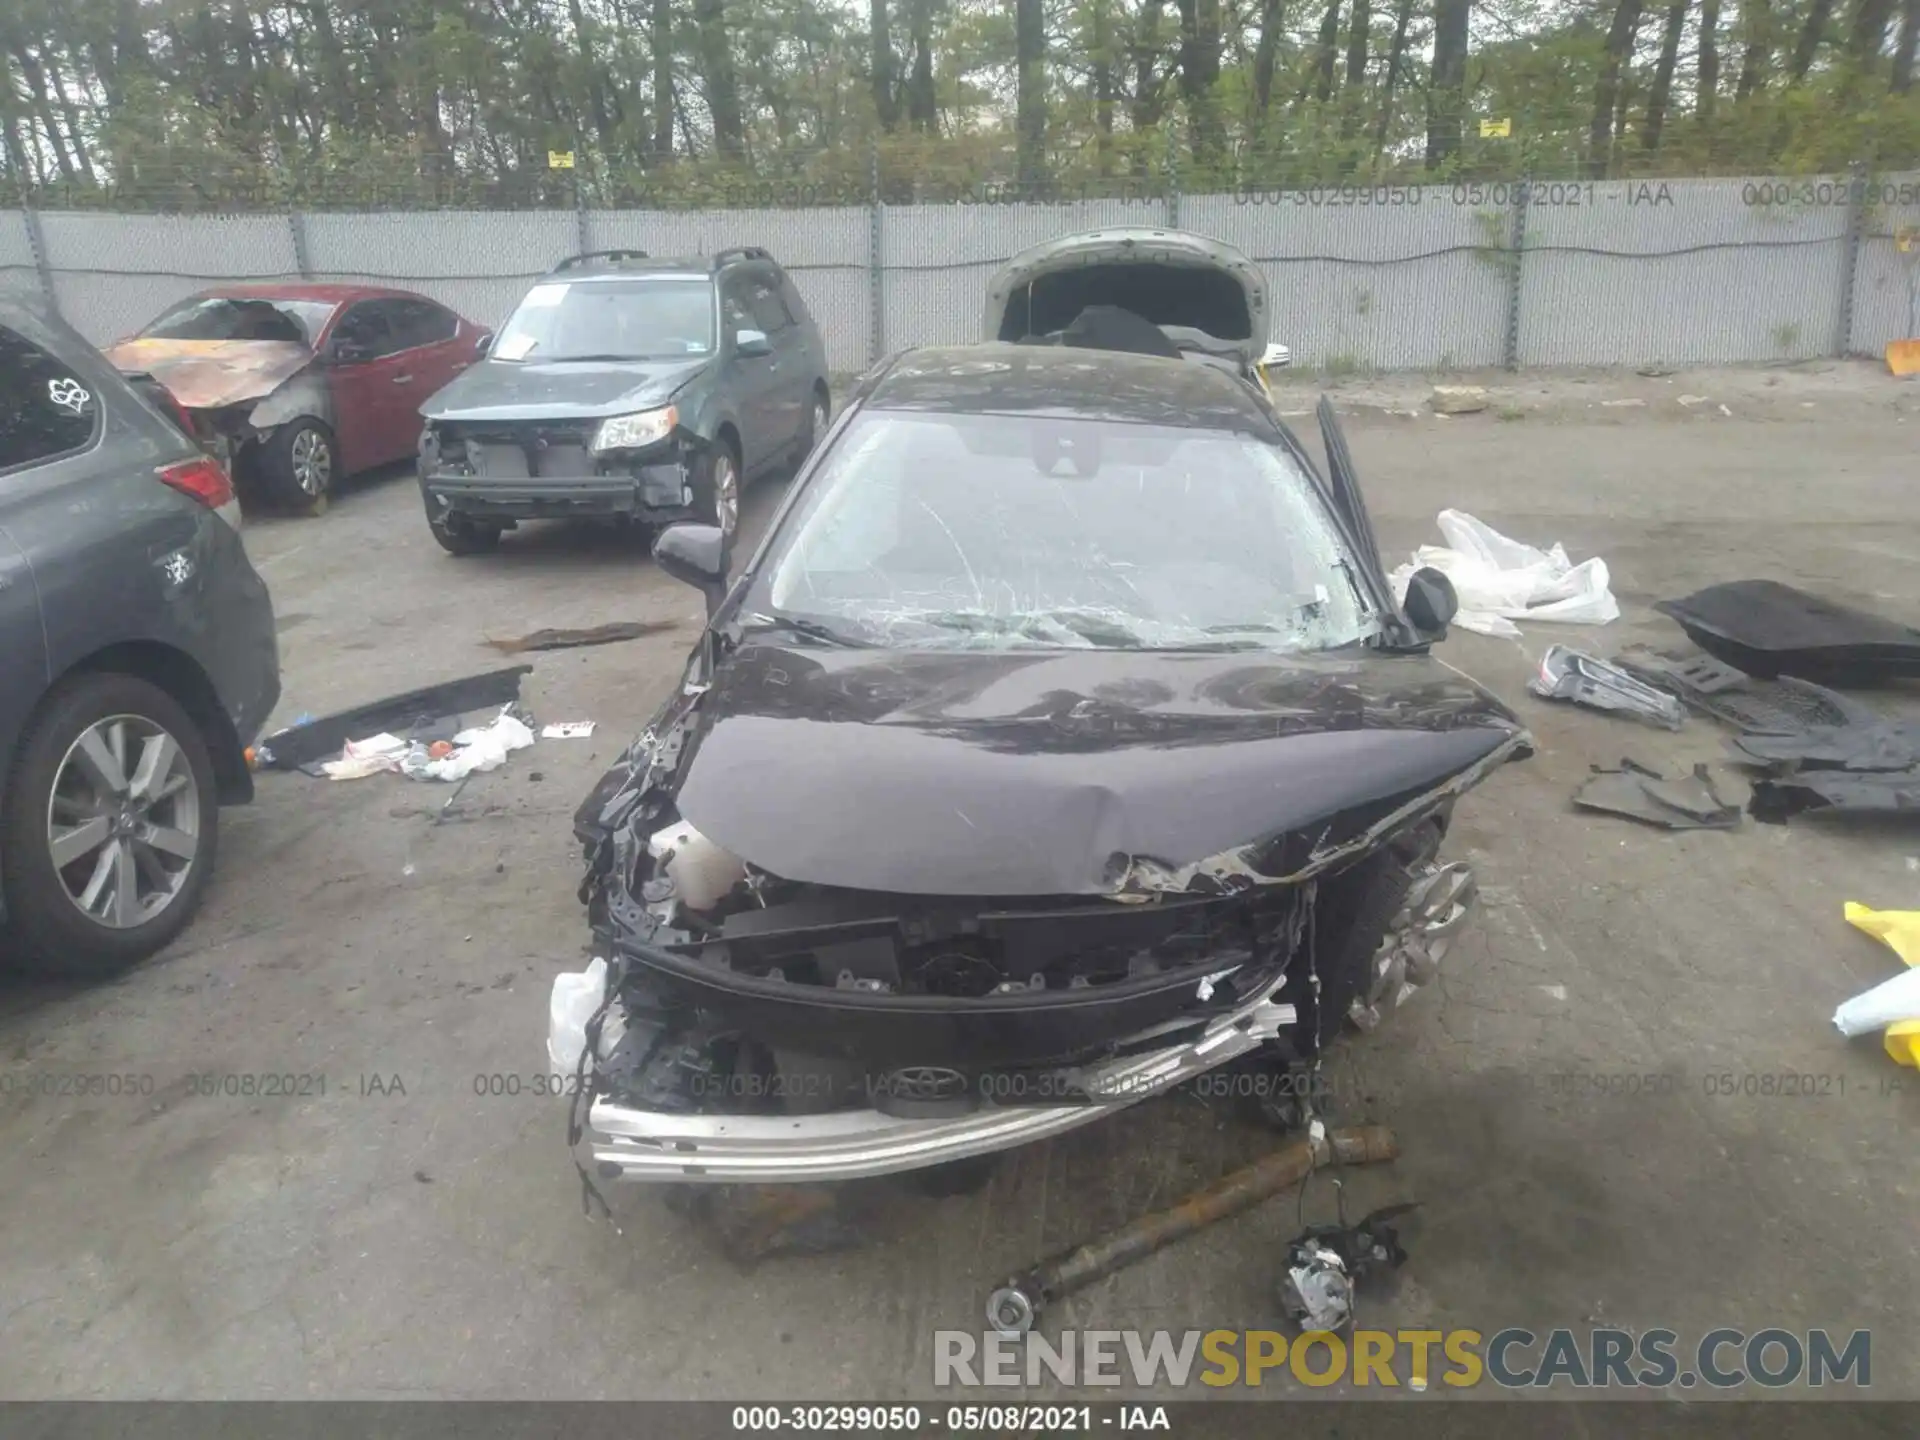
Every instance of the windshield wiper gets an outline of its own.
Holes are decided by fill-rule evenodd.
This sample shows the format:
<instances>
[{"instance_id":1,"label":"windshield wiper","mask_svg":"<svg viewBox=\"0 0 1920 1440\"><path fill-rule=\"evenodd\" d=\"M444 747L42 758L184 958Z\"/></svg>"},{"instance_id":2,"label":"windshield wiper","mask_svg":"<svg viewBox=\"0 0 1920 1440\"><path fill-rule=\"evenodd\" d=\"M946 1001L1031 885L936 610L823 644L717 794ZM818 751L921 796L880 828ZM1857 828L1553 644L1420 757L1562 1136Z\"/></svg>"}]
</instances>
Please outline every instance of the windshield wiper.
<instances>
[{"instance_id":1,"label":"windshield wiper","mask_svg":"<svg viewBox=\"0 0 1920 1440\"><path fill-rule=\"evenodd\" d=\"M774 616L755 612L746 618L753 624L742 626L743 631L754 632L771 629L779 629L827 644L853 648L870 648L870 642L844 633L822 623L800 617L784 615Z\"/></svg>"}]
</instances>

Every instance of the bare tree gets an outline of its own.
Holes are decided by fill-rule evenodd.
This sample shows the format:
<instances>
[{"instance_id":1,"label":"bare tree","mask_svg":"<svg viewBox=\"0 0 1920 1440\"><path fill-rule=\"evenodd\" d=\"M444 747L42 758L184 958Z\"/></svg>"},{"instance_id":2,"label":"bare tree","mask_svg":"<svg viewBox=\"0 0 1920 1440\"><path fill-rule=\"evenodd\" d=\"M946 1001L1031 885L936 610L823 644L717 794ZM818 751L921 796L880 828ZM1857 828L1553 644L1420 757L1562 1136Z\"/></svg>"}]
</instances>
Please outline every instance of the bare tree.
<instances>
[{"instance_id":1,"label":"bare tree","mask_svg":"<svg viewBox=\"0 0 1920 1440\"><path fill-rule=\"evenodd\" d=\"M1890 87L1896 93L1906 93L1912 89L1916 48L1916 42L1920 40L1920 0L1903 0L1900 27L1894 55Z\"/></svg>"},{"instance_id":2,"label":"bare tree","mask_svg":"<svg viewBox=\"0 0 1920 1440\"><path fill-rule=\"evenodd\" d=\"M1720 58L1718 44L1718 28L1721 0L1701 0L1700 27L1697 55L1695 114L1704 123L1712 119L1717 98L1720 75Z\"/></svg>"},{"instance_id":3,"label":"bare tree","mask_svg":"<svg viewBox=\"0 0 1920 1440\"><path fill-rule=\"evenodd\" d=\"M1789 62L1788 85L1797 85L1804 81L1819 46L1822 42L1831 17L1834 0L1812 0Z\"/></svg>"}]
</instances>

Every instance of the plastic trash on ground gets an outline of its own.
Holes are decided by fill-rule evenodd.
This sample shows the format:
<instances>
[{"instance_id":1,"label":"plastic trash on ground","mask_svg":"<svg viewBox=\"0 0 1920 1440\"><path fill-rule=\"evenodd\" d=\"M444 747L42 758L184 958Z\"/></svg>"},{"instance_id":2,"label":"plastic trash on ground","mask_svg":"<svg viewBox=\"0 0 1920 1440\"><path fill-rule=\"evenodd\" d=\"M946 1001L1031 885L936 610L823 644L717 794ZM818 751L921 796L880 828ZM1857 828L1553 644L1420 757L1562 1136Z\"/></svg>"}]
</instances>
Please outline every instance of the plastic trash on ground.
<instances>
[{"instance_id":1,"label":"plastic trash on ground","mask_svg":"<svg viewBox=\"0 0 1920 1440\"><path fill-rule=\"evenodd\" d=\"M1483 634L1517 638L1515 619L1556 621L1561 623L1606 624L1619 617L1607 566L1598 556L1575 565L1557 542L1546 552L1504 536L1465 512L1448 509L1440 512L1436 522L1447 544L1443 547L1423 546L1414 552L1411 563L1396 570L1391 578L1396 596L1403 598L1413 572L1428 566L1445 572L1456 589L1460 608L1452 623Z\"/></svg>"},{"instance_id":2,"label":"plastic trash on ground","mask_svg":"<svg viewBox=\"0 0 1920 1440\"><path fill-rule=\"evenodd\" d=\"M1884 1044L1889 1055L1899 1063L1920 1069L1920 911L1877 911L1856 902L1846 902L1845 919L1855 927L1884 941L1911 968L1847 1001L1836 1010L1833 1021L1843 1035L1854 1036L1885 1027Z\"/></svg>"},{"instance_id":3,"label":"plastic trash on ground","mask_svg":"<svg viewBox=\"0 0 1920 1440\"><path fill-rule=\"evenodd\" d=\"M578 1072L587 1044L587 1027L606 999L607 967L605 959L596 956L582 972L565 972L555 977L550 997L548 1052L551 1074L556 1083L556 1093L569 1094L567 1087ZM598 1048L601 1059L610 1055L625 1027L624 1016L617 1008L609 1010L602 1024Z\"/></svg>"},{"instance_id":4,"label":"plastic trash on ground","mask_svg":"<svg viewBox=\"0 0 1920 1440\"><path fill-rule=\"evenodd\" d=\"M486 727L463 730L454 736L454 751L443 758L420 760L411 754L401 767L404 773L417 778L457 781L472 773L499 768L511 752L532 745L535 740L532 730L514 715L503 713Z\"/></svg>"},{"instance_id":5,"label":"plastic trash on ground","mask_svg":"<svg viewBox=\"0 0 1920 1440\"><path fill-rule=\"evenodd\" d=\"M330 779L343 780L363 778L370 775L397 770L407 749L407 742L390 733L383 732L361 740L345 742L340 759L322 764L321 769Z\"/></svg>"},{"instance_id":6,"label":"plastic trash on ground","mask_svg":"<svg viewBox=\"0 0 1920 1440\"><path fill-rule=\"evenodd\" d=\"M597 722L588 721L558 722L545 725L541 732L541 738L550 739L589 738L593 733Z\"/></svg>"}]
</instances>

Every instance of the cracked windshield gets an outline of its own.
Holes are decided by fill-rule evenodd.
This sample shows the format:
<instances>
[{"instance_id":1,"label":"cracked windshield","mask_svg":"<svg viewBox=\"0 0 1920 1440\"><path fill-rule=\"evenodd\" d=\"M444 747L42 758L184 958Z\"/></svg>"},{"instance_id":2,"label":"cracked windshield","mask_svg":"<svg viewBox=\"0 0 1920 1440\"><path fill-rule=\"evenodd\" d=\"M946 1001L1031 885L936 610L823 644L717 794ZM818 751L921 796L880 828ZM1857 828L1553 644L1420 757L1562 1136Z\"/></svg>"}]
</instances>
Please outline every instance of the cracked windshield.
<instances>
[{"instance_id":1,"label":"cracked windshield","mask_svg":"<svg viewBox=\"0 0 1920 1440\"><path fill-rule=\"evenodd\" d=\"M808 494L771 566L767 599L777 616L815 621L868 643L912 648L1321 649L1357 642L1373 630L1351 563L1305 472L1280 448L1231 432L996 415L928 416L876 412L861 420Z\"/></svg>"}]
</instances>

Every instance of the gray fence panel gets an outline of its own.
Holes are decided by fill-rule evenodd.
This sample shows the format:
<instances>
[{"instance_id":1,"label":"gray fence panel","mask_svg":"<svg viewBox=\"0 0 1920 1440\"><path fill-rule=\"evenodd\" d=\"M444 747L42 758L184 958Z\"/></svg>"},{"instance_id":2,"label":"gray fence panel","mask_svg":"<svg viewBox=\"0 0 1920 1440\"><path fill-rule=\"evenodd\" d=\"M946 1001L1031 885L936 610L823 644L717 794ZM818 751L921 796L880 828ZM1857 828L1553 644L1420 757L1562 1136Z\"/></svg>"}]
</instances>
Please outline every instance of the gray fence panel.
<instances>
[{"instance_id":1,"label":"gray fence panel","mask_svg":"<svg viewBox=\"0 0 1920 1440\"><path fill-rule=\"evenodd\" d=\"M1855 275L1854 306L1849 351L1860 355L1882 355L1888 341L1920 337L1920 172L1878 177L1870 182L1864 234ZM1912 236L1907 252L1899 250L1897 239L1904 231Z\"/></svg>"},{"instance_id":2,"label":"gray fence panel","mask_svg":"<svg viewBox=\"0 0 1920 1440\"><path fill-rule=\"evenodd\" d=\"M18 210L0 210L0 289L37 296L41 288L28 233L25 213Z\"/></svg>"},{"instance_id":3,"label":"gray fence panel","mask_svg":"<svg viewBox=\"0 0 1920 1440\"><path fill-rule=\"evenodd\" d=\"M588 233L591 249L636 247L655 255L707 255L728 246L755 245L767 247L790 274L823 332L830 367L838 371L859 370L867 363L871 332L871 283L868 256L869 212L864 208L746 209L682 212L636 210L588 212Z\"/></svg>"},{"instance_id":4,"label":"gray fence panel","mask_svg":"<svg viewBox=\"0 0 1920 1440\"><path fill-rule=\"evenodd\" d=\"M304 216L308 255L314 278L385 285L420 291L483 326L498 327L536 279L559 259L578 250L577 223L572 212L447 212L419 213L312 213Z\"/></svg>"},{"instance_id":5,"label":"gray fence panel","mask_svg":"<svg viewBox=\"0 0 1920 1440\"><path fill-rule=\"evenodd\" d=\"M1260 263L1270 285L1270 340L1289 345L1299 363L1391 369L1495 365L1503 359L1507 286L1505 269L1472 247L1505 242L1504 229L1488 230L1448 187L1397 187L1368 193L1372 203L1358 204L1356 195L1332 189L1181 197L1180 226L1236 245Z\"/></svg>"},{"instance_id":6,"label":"gray fence panel","mask_svg":"<svg viewBox=\"0 0 1920 1440\"><path fill-rule=\"evenodd\" d=\"M285 215L178 216L113 214L96 212L41 212L38 217L54 279L56 298L63 317L95 344L105 344L134 332L174 303L216 282L283 278L296 271L290 228Z\"/></svg>"},{"instance_id":7,"label":"gray fence panel","mask_svg":"<svg viewBox=\"0 0 1920 1440\"><path fill-rule=\"evenodd\" d=\"M938 204L887 206L883 216L884 305L888 351L911 346L974 343L981 340L986 288L998 267L1024 247L1077 231L1112 226L1166 224L1166 205L1159 199L1128 200L1122 199L1049 204Z\"/></svg>"},{"instance_id":8,"label":"gray fence panel","mask_svg":"<svg viewBox=\"0 0 1920 1440\"><path fill-rule=\"evenodd\" d=\"M1846 176L1791 182L1835 202L1809 205L1766 203L1766 178L1600 183L1577 204L1530 205L1520 304L1519 360L1522 365L1742 362L1801 358L1832 353L1837 341L1847 243ZM1627 258L1594 252L1629 252L1649 258Z\"/></svg>"}]
</instances>

